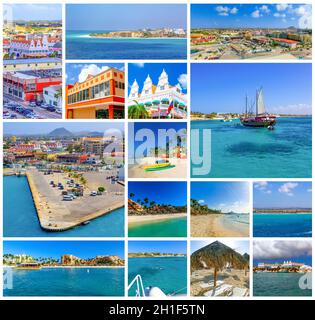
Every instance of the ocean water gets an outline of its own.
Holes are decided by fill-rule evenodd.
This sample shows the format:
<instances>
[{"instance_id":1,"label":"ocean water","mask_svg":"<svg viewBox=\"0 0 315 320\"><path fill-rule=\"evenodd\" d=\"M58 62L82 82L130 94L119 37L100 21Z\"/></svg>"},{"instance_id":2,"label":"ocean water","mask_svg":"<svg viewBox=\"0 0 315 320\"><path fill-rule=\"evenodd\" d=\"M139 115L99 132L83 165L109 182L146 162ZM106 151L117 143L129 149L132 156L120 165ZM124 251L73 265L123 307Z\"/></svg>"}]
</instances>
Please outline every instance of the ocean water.
<instances>
[{"instance_id":1,"label":"ocean water","mask_svg":"<svg viewBox=\"0 0 315 320\"><path fill-rule=\"evenodd\" d=\"M312 237L312 213L307 213L305 214L254 214L253 221L253 233L255 237Z\"/></svg>"},{"instance_id":2,"label":"ocean water","mask_svg":"<svg viewBox=\"0 0 315 320\"><path fill-rule=\"evenodd\" d=\"M228 228L233 230L234 229L238 231L242 231L244 233L244 237L246 234L249 235L249 214L226 214L222 216L222 221L224 226L228 227Z\"/></svg>"},{"instance_id":3,"label":"ocean water","mask_svg":"<svg viewBox=\"0 0 315 320\"><path fill-rule=\"evenodd\" d=\"M128 258L128 275L129 283L139 274L142 278L144 287L155 286L159 287L165 294L172 294L176 292L179 294L187 294L187 257L162 257L160 258ZM129 291L128 296L135 296L135 290L136 286L133 286Z\"/></svg>"},{"instance_id":4,"label":"ocean water","mask_svg":"<svg viewBox=\"0 0 315 320\"><path fill-rule=\"evenodd\" d=\"M5 176L3 182L3 197L4 201L3 208L3 212L4 236L7 237L124 237L124 208L121 208L103 216L93 220L87 225L80 226L63 232L48 232L43 230L40 226L37 215L36 209L34 205L31 192L29 188L27 178L25 177Z\"/></svg>"},{"instance_id":5,"label":"ocean water","mask_svg":"<svg viewBox=\"0 0 315 320\"><path fill-rule=\"evenodd\" d=\"M184 216L180 218L178 218L162 221L156 222L148 224L144 224L133 226L128 228L128 233L129 237L187 237L187 220Z\"/></svg>"},{"instance_id":6,"label":"ocean water","mask_svg":"<svg viewBox=\"0 0 315 320\"><path fill-rule=\"evenodd\" d=\"M91 33L99 31L67 31L66 40L66 58L69 59L187 59L187 39L123 39L92 38L87 35Z\"/></svg>"},{"instance_id":7,"label":"ocean water","mask_svg":"<svg viewBox=\"0 0 315 320\"><path fill-rule=\"evenodd\" d=\"M207 157L211 157L211 171L204 175L197 175L193 173L193 169L199 166L192 163L191 170L192 177L217 178L311 178L312 164L311 117L303 118L278 118L275 130L271 131L265 128L250 128L242 126L239 120L235 120L231 122L211 121L192 121L191 129L211 129L211 153L209 145L205 151ZM193 146L197 143L191 140L191 153L198 152ZM202 143L199 144L199 153L203 154Z\"/></svg>"},{"instance_id":8,"label":"ocean water","mask_svg":"<svg viewBox=\"0 0 315 320\"><path fill-rule=\"evenodd\" d=\"M124 296L124 268L45 268L38 270L13 270L13 289L4 289L4 296Z\"/></svg>"},{"instance_id":9,"label":"ocean water","mask_svg":"<svg viewBox=\"0 0 315 320\"><path fill-rule=\"evenodd\" d=\"M312 290L308 289L300 289L299 285L299 281L303 274L293 273L266 273L254 273L253 278L253 292L254 296L312 296Z\"/></svg>"}]
</instances>

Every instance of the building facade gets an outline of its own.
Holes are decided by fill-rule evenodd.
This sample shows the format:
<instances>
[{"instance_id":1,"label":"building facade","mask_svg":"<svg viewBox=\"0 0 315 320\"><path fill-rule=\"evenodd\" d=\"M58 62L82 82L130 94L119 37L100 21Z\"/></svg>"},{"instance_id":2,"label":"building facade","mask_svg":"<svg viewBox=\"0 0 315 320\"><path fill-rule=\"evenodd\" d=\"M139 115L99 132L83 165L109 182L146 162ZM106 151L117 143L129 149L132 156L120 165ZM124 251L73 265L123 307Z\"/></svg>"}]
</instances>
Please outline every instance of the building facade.
<instances>
[{"instance_id":1,"label":"building facade","mask_svg":"<svg viewBox=\"0 0 315 320\"><path fill-rule=\"evenodd\" d=\"M95 76L89 75L84 82L78 82L73 85L71 84L66 86L66 117L70 119L84 119L107 118L111 119L120 118L124 118L124 113L125 97L124 99L125 85L124 72L115 68L111 68Z\"/></svg>"},{"instance_id":2,"label":"building facade","mask_svg":"<svg viewBox=\"0 0 315 320\"><path fill-rule=\"evenodd\" d=\"M169 84L168 75L164 69L159 77L157 85L154 85L152 80L149 75L147 77L143 85L141 92L139 92L139 86L136 79L133 83L128 98L128 108L136 104L135 102L145 107L151 118L187 118L187 95L184 93L180 84L172 85Z\"/></svg>"}]
</instances>

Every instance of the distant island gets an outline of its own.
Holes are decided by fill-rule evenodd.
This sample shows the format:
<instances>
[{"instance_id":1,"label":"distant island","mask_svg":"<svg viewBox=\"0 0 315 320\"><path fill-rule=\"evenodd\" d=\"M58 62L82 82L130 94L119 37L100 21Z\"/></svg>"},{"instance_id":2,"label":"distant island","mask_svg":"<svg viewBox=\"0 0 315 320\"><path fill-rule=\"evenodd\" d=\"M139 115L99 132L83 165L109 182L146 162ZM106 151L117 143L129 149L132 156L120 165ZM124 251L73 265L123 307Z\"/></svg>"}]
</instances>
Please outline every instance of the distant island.
<instances>
[{"instance_id":1,"label":"distant island","mask_svg":"<svg viewBox=\"0 0 315 320\"><path fill-rule=\"evenodd\" d=\"M159 257L185 257L186 255L187 254L179 253L169 253L151 252L141 252L137 253L129 253L128 256L130 258L142 258Z\"/></svg>"},{"instance_id":2,"label":"distant island","mask_svg":"<svg viewBox=\"0 0 315 320\"><path fill-rule=\"evenodd\" d=\"M281 213L285 214L290 213L310 213L312 212L312 208L254 208L253 212L256 213Z\"/></svg>"},{"instance_id":3,"label":"distant island","mask_svg":"<svg viewBox=\"0 0 315 320\"><path fill-rule=\"evenodd\" d=\"M90 33L89 35L90 37L103 38L186 38L187 35L185 30L181 28L162 28L160 29L147 29L132 31L134 30L116 31L108 32L104 32Z\"/></svg>"}]
</instances>

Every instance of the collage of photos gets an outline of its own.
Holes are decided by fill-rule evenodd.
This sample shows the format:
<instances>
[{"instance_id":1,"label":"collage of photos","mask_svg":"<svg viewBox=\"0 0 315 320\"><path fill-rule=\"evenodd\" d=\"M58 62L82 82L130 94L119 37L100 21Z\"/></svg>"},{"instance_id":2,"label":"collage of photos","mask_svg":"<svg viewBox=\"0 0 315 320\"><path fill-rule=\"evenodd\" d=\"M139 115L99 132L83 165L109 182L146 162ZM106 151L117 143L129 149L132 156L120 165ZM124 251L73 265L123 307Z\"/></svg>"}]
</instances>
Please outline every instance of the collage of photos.
<instances>
[{"instance_id":1,"label":"collage of photos","mask_svg":"<svg viewBox=\"0 0 315 320\"><path fill-rule=\"evenodd\" d=\"M5 299L31 297L93 297L125 299L248 299L297 297L312 298L312 225L312 5L307 3L223 3L219 1L177 0L172 3L112 3L108 1L74 3L64 0L57 3L3 3L2 106L2 183L3 187L2 248L3 290L0 294Z\"/></svg>"}]
</instances>

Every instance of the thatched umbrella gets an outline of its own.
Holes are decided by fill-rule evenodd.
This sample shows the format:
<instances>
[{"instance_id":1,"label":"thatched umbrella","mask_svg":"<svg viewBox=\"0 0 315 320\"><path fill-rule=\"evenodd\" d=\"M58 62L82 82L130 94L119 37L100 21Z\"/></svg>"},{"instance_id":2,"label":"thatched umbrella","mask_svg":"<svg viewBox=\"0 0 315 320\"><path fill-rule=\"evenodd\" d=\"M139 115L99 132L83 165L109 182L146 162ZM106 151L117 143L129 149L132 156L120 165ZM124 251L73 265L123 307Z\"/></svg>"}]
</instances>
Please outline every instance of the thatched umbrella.
<instances>
[{"instance_id":1,"label":"thatched umbrella","mask_svg":"<svg viewBox=\"0 0 315 320\"><path fill-rule=\"evenodd\" d=\"M218 241L216 241L194 252L191 256L191 271L202 269L207 269L214 268L214 287L216 287L217 279L217 273L228 265L234 268L239 269L245 269L248 264L242 255L238 253L234 250Z\"/></svg>"}]
</instances>

